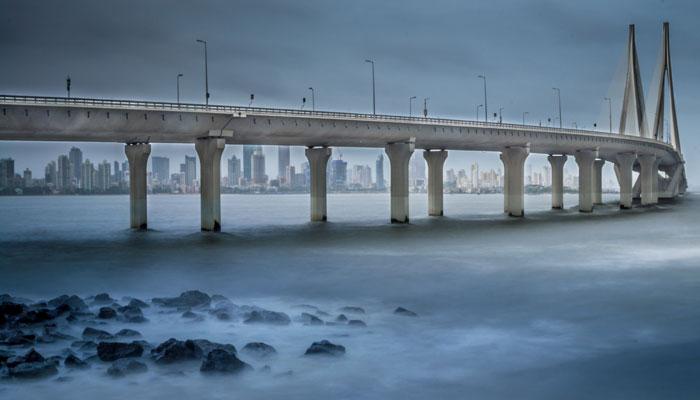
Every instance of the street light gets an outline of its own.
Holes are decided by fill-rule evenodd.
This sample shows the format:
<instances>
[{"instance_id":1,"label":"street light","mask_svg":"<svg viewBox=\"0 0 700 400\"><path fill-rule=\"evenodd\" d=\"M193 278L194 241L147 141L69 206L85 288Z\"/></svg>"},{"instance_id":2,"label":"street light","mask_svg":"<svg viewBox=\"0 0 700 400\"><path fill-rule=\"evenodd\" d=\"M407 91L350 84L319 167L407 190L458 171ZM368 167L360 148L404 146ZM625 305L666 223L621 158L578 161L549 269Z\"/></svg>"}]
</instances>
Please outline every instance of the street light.
<instances>
[{"instance_id":1,"label":"street light","mask_svg":"<svg viewBox=\"0 0 700 400\"><path fill-rule=\"evenodd\" d=\"M209 102L210 95L208 87L208 66L207 45L207 41L199 39L195 40L204 45L204 50L205 72L205 104L208 106Z\"/></svg>"},{"instance_id":2,"label":"street light","mask_svg":"<svg viewBox=\"0 0 700 400\"><path fill-rule=\"evenodd\" d=\"M479 78L483 79L484 83L484 98L485 118L485 122L488 122L488 114L487 95L486 80L486 76L484 75L478 75L478 79Z\"/></svg>"},{"instance_id":3,"label":"street light","mask_svg":"<svg viewBox=\"0 0 700 400\"><path fill-rule=\"evenodd\" d=\"M424 108L423 113L425 118L427 118L428 112L427 105L427 101L431 98L427 97L425 98L424 99Z\"/></svg>"},{"instance_id":4,"label":"street light","mask_svg":"<svg viewBox=\"0 0 700 400\"><path fill-rule=\"evenodd\" d=\"M411 118L412 114L412 102L415 98L416 100L416 96L411 96L409 99L409 115Z\"/></svg>"},{"instance_id":5,"label":"street light","mask_svg":"<svg viewBox=\"0 0 700 400\"><path fill-rule=\"evenodd\" d=\"M184 76L182 75L184 74L180 73L177 76L177 103L179 106L180 102L180 78Z\"/></svg>"},{"instance_id":6,"label":"street light","mask_svg":"<svg viewBox=\"0 0 700 400\"><path fill-rule=\"evenodd\" d=\"M315 111L315 95L314 88L312 87L307 88L311 91L312 97L312 111Z\"/></svg>"},{"instance_id":7,"label":"street light","mask_svg":"<svg viewBox=\"0 0 700 400\"><path fill-rule=\"evenodd\" d=\"M504 108L503 107L499 107L499 123L502 123L502 112Z\"/></svg>"},{"instance_id":8,"label":"street light","mask_svg":"<svg viewBox=\"0 0 700 400\"><path fill-rule=\"evenodd\" d=\"M480 108L484 107L484 105L483 104L479 104L478 106L477 104L476 111L476 120L478 123L479 119L479 112Z\"/></svg>"},{"instance_id":9,"label":"street light","mask_svg":"<svg viewBox=\"0 0 700 400\"><path fill-rule=\"evenodd\" d=\"M301 110L303 110L306 103L306 97L303 97L302 100Z\"/></svg>"},{"instance_id":10,"label":"street light","mask_svg":"<svg viewBox=\"0 0 700 400\"><path fill-rule=\"evenodd\" d=\"M551 89L555 90L557 92L558 102L558 107L559 121L560 129L561 129L563 124L562 121L561 99L560 93L560 89L555 87Z\"/></svg>"},{"instance_id":11,"label":"street light","mask_svg":"<svg viewBox=\"0 0 700 400\"><path fill-rule=\"evenodd\" d=\"M253 103L255 97L253 93L251 93L250 96L249 107L251 107Z\"/></svg>"},{"instance_id":12,"label":"street light","mask_svg":"<svg viewBox=\"0 0 700 400\"><path fill-rule=\"evenodd\" d=\"M66 85L67 93L67 97L70 98L71 83L71 79L69 74L66 79Z\"/></svg>"},{"instance_id":13,"label":"street light","mask_svg":"<svg viewBox=\"0 0 700 400\"><path fill-rule=\"evenodd\" d=\"M612 133L612 113L611 98L605 97L604 100L607 100L609 104L609 132Z\"/></svg>"},{"instance_id":14,"label":"street light","mask_svg":"<svg viewBox=\"0 0 700 400\"><path fill-rule=\"evenodd\" d=\"M366 59L365 62L366 62L371 64L372 72L372 98L373 110L373 114L376 115L376 102L375 81L375 64L373 60Z\"/></svg>"},{"instance_id":15,"label":"street light","mask_svg":"<svg viewBox=\"0 0 700 400\"><path fill-rule=\"evenodd\" d=\"M530 114L528 113L530 112L523 112L522 125L525 125L525 119L526 115Z\"/></svg>"}]
</instances>

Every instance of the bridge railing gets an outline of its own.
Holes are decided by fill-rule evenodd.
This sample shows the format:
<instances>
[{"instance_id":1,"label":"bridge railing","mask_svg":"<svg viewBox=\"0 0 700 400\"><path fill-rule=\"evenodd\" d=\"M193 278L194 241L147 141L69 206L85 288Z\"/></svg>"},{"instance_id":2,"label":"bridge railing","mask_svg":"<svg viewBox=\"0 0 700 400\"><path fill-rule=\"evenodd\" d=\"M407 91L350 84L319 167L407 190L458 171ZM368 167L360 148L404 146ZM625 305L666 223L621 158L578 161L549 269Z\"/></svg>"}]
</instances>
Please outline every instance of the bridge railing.
<instances>
[{"instance_id":1,"label":"bridge railing","mask_svg":"<svg viewBox=\"0 0 700 400\"><path fill-rule=\"evenodd\" d=\"M286 115L291 116L320 117L344 119L353 119L365 121L385 121L412 123L447 125L466 127L476 127L525 129L534 130L538 132L609 135L609 132L581 129L546 127L535 125L513 124L443 118L398 116L398 115L373 114L327 111L320 111L274 108L219 105L210 105L191 103L158 102L150 101L126 100L37 96L15 95L0 95L0 103L17 104L32 104L55 105L113 107L170 111L212 112L222 112L234 114L260 114L273 116ZM666 143L653 139L634 137L636 139L662 144Z\"/></svg>"}]
</instances>

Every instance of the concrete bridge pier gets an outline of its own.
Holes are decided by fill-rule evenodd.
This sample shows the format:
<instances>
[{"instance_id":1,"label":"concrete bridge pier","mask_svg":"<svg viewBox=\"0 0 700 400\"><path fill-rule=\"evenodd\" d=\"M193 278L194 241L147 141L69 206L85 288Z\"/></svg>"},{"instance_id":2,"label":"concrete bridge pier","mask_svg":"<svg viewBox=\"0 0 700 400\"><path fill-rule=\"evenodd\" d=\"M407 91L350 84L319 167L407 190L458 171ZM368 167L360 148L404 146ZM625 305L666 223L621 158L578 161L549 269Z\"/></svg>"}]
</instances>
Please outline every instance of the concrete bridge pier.
<instances>
[{"instance_id":1,"label":"concrete bridge pier","mask_svg":"<svg viewBox=\"0 0 700 400\"><path fill-rule=\"evenodd\" d=\"M506 147L501 153L500 157L504 165L504 210L509 216L518 217L524 216L524 164L529 154L529 145L525 146L516 146Z\"/></svg>"},{"instance_id":2,"label":"concrete bridge pier","mask_svg":"<svg viewBox=\"0 0 700 400\"><path fill-rule=\"evenodd\" d=\"M151 150L150 144L144 143L125 144L125 153L127 157L129 165L130 199L130 226L132 229L147 230L147 163Z\"/></svg>"},{"instance_id":3,"label":"concrete bridge pier","mask_svg":"<svg viewBox=\"0 0 700 400\"><path fill-rule=\"evenodd\" d=\"M627 209L632 208L633 194L633 167L637 157L635 153L619 153L616 158L615 169L620 188L620 209Z\"/></svg>"},{"instance_id":4,"label":"concrete bridge pier","mask_svg":"<svg viewBox=\"0 0 700 400\"><path fill-rule=\"evenodd\" d=\"M579 212L593 212L593 185L594 163L598 155L598 150L578 150L574 156L579 168Z\"/></svg>"},{"instance_id":5,"label":"concrete bridge pier","mask_svg":"<svg viewBox=\"0 0 700 400\"><path fill-rule=\"evenodd\" d=\"M658 161L656 156L651 154L639 155L638 159L641 169L640 173L641 185L641 205L650 205L658 203Z\"/></svg>"},{"instance_id":6,"label":"concrete bridge pier","mask_svg":"<svg viewBox=\"0 0 700 400\"><path fill-rule=\"evenodd\" d=\"M385 151L389 157L391 170L391 223L409 223L409 213L408 168L410 159L415 147L414 141L403 143L390 143L385 146Z\"/></svg>"},{"instance_id":7,"label":"concrete bridge pier","mask_svg":"<svg viewBox=\"0 0 700 400\"><path fill-rule=\"evenodd\" d=\"M552 180L551 184L552 192L552 209L563 209L563 169L567 159L567 155L549 155L548 158L551 168L551 172Z\"/></svg>"},{"instance_id":8,"label":"concrete bridge pier","mask_svg":"<svg viewBox=\"0 0 700 400\"><path fill-rule=\"evenodd\" d=\"M428 164L428 216L443 216L444 212L443 207L443 165L449 153L445 150L436 150L438 151L425 150L423 155Z\"/></svg>"},{"instance_id":9,"label":"concrete bridge pier","mask_svg":"<svg viewBox=\"0 0 700 400\"><path fill-rule=\"evenodd\" d=\"M332 153L332 149L327 147L310 147L305 150L305 154L309 163L310 171L310 221L327 221L327 190L326 186L327 182L326 177L327 163Z\"/></svg>"},{"instance_id":10,"label":"concrete bridge pier","mask_svg":"<svg viewBox=\"0 0 700 400\"><path fill-rule=\"evenodd\" d=\"M213 231L217 232L221 230L220 178L221 156L225 147L225 138L208 137L206 138L200 138L196 140L195 146L200 162L200 188L201 210L201 231Z\"/></svg>"},{"instance_id":11,"label":"concrete bridge pier","mask_svg":"<svg viewBox=\"0 0 700 400\"><path fill-rule=\"evenodd\" d=\"M601 159L596 159L593 164L593 173L592 177L593 185L593 204L598 205L603 204L602 197L602 169L605 164L605 160Z\"/></svg>"}]
</instances>

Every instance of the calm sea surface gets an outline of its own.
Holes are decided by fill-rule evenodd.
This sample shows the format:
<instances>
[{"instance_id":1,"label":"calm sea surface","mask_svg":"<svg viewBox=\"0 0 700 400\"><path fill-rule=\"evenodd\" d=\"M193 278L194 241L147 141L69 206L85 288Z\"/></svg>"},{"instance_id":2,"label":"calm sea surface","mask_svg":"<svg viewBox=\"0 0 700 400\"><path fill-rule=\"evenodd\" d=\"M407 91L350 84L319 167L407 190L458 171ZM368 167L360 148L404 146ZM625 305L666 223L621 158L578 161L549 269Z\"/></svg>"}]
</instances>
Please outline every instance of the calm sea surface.
<instances>
[{"instance_id":1,"label":"calm sea surface","mask_svg":"<svg viewBox=\"0 0 700 400\"><path fill-rule=\"evenodd\" d=\"M192 288L229 297L235 304L254 305L288 313L294 322L286 327L253 326L206 316L204 322L184 322L178 314L162 314L153 306L147 313L149 323L128 326L113 321L101 328L113 331L126 327L139 330L144 339L156 345L169 337L209 339L241 346L250 341L263 341L277 347L278 357L265 363L244 359L257 369L269 364L273 372L218 379L203 377L195 365L173 372L149 363L149 372L118 380L105 376L107 365L95 364L86 372L59 371L66 381L46 380L18 383L0 381L0 399L83 399L166 398L327 399L332 398L407 399L478 398L563 399L615 398L692 399L700 397L700 196L691 194L676 202L625 211L618 210L613 194L592 215L576 212L577 195L565 196L566 211L551 211L549 195L526 196L524 220L502 215L502 195L446 195L444 218L428 218L426 195L411 195L411 225L389 225L389 194L341 194L328 196L328 224L309 224L309 195L222 195L222 234L199 233L199 196L149 195L149 232L128 231L129 201L127 196L0 197L0 292L38 301L66 293L87 296L107 291L113 298L171 296ZM340 326L307 326L299 322L299 303L316 306L334 319L341 306L361 306L367 313L354 316L366 322L367 328ZM346 346L347 354L339 359L311 359L301 356L311 342L325 339ZM401 317L391 313L399 305L419 313L419 318ZM58 343L40 349L45 355L59 354L67 345ZM79 336L82 327L74 327L67 333Z\"/></svg>"}]
</instances>

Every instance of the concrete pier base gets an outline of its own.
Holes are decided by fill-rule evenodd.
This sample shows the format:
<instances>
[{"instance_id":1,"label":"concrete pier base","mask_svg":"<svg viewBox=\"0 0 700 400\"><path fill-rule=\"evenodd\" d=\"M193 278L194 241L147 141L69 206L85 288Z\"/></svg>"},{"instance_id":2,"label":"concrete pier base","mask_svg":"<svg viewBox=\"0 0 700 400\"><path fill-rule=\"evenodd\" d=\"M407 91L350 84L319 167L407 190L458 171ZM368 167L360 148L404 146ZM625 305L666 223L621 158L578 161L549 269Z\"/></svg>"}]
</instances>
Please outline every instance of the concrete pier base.
<instances>
[{"instance_id":1,"label":"concrete pier base","mask_svg":"<svg viewBox=\"0 0 700 400\"><path fill-rule=\"evenodd\" d=\"M443 167L448 154L448 152L444 150L433 151L429 150L425 150L423 154L424 158L427 162L428 168L428 216L443 216L444 212L443 205Z\"/></svg>"},{"instance_id":2,"label":"concrete pier base","mask_svg":"<svg viewBox=\"0 0 700 400\"><path fill-rule=\"evenodd\" d=\"M594 205L598 205L603 204L602 197L602 169L605 164L605 160L600 159L596 159L593 164L593 173L592 177L593 185L592 184L593 189L592 200Z\"/></svg>"},{"instance_id":3,"label":"concrete pier base","mask_svg":"<svg viewBox=\"0 0 700 400\"><path fill-rule=\"evenodd\" d=\"M221 230L220 178L221 156L225 147L225 139L212 137L200 138L196 140L195 146L200 162L200 188L201 210L201 231L213 231L217 232Z\"/></svg>"},{"instance_id":4,"label":"concrete pier base","mask_svg":"<svg viewBox=\"0 0 700 400\"><path fill-rule=\"evenodd\" d=\"M641 205L650 205L658 203L658 161L655 155L646 154L637 156L641 169L640 173L641 185Z\"/></svg>"},{"instance_id":5,"label":"concrete pier base","mask_svg":"<svg viewBox=\"0 0 700 400\"><path fill-rule=\"evenodd\" d=\"M579 212L593 212L593 165L598 155L597 150L578 150L574 156L579 168Z\"/></svg>"},{"instance_id":6,"label":"concrete pier base","mask_svg":"<svg viewBox=\"0 0 700 400\"><path fill-rule=\"evenodd\" d=\"M305 150L305 154L309 163L310 173L310 221L327 221L327 196L326 179L327 163L332 153L332 149L327 147L318 147L314 148L310 147Z\"/></svg>"},{"instance_id":7,"label":"concrete pier base","mask_svg":"<svg viewBox=\"0 0 700 400\"><path fill-rule=\"evenodd\" d=\"M529 154L529 146L512 146L504 149L501 153L500 157L504 165L504 210L509 216L518 217L524 216L524 164Z\"/></svg>"},{"instance_id":8,"label":"concrete pier base","mask_svg":"<svg viewBox=\"0 0 700 400\"><path fill-rule=\"evenodd\" d=\"M615 168L620 188L620 208L625 209L632 208L633 196L633 167L637 157L635 153L619 153L616 158Z\"/></svg>"},{"instance_id":9,"label":"concrete pier base","mask_svg":"<svg viewBox=\"0 0 700 400\"><path fill-rule=\"evenodd\" d=\"M385 145L385 151L390 160L391 176L391 223L409 223L409 218L408 167L411 156L414 150L414 142L408 142L406 143L393 143Z\"/></svg>"},{"instance_id":10,"label":"concrete pier base","mask_svg":"<svg viewBox=\"0 0 700 400\"><path fill-rule=\"evenodd\" d=\"M563 169L568 157L565 155L551 155L547 157L551 167L551 172L552 180L551 184L552 192L552 209L561 209L564 207L563 194L563 182L564 176Z\"/></svg>"},{"instance_id":11,"label":"concrete pier base","mask_svg":"<svg viewBox=\"0 0 700 400\"><path fill-rule=\"evenodd\" d=\"M132 229L147 230L147 164L151 149L150 144L142 143L135 144L129 144L125 145L125 153L127 157L129 165L130 199L130 226Z\"/></svg>"}]
</instances>

